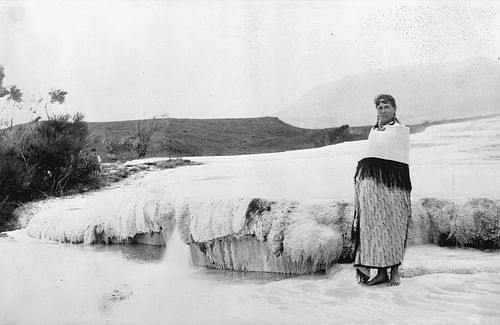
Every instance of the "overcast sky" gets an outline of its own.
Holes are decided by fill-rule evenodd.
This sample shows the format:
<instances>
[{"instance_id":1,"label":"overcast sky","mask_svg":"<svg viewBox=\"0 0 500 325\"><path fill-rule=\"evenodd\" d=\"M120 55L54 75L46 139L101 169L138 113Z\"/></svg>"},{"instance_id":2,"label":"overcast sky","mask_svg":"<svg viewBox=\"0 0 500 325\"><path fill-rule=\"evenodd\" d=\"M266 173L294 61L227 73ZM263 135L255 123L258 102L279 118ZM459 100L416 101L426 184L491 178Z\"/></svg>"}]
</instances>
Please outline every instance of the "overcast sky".
<instances>
[{"instance_id":1,"label":"overcast sky","mask_svg":"<svg viewBox=\"0 0 500 325\"><path fill-rule=\"evenodd\" d=\"M456 61L478 56L496 59L500 56L500 1L452 1L412 2L406 5L400 2L322 1L138 1L67 1L0 1L0 64L4 66L7 76L4 83L19 85L29 102L30 95L45 95L51 88L63 88L69 93L64 109L68 112L82 111L88 121L137 119L163 114L173 117L236 117L267 116L284 109L309 89L319 84L336 80L347 75L396 65Z\"/></svg>"}]
</instances>

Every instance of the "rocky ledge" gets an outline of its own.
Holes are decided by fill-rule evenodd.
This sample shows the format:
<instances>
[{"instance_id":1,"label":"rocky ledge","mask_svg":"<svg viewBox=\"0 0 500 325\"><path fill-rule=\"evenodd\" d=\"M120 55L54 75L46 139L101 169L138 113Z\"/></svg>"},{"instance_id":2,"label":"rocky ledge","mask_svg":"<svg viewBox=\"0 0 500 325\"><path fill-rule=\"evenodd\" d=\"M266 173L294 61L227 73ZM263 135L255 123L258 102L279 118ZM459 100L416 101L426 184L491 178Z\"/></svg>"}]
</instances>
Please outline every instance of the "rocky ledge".
<instances>
[{"instance_id":1,"label":"rocky ledge","mask_svg":"<svg viewBox=\"0 0 500 325\"><path fill-rule=\"evenodd\" d=\"M353 212L352 203L347 201L302 202L286 200L269 200L257 198L245 198L214 200L190 200L174 201L158 196L151 196L137 189L118 199L114 191L98 193L100 202L110 202L105 207L93 205L90 196L53 200L23 211L24 215L33 212L26 230L29 236L63 242L92 244L139 243L164 246L176 226L183 242L189 245L194 265L241 271L260 271L293 274L302 274L325 270L335 263L353 262L353 247L350 237ZM429 244L494 249L500 248L500 205L498 200L483 198L456 200L428 198L412 201L412 220L407 245ZM103 199L102 194L110 197Z\"/></svg>"}]
</instances>

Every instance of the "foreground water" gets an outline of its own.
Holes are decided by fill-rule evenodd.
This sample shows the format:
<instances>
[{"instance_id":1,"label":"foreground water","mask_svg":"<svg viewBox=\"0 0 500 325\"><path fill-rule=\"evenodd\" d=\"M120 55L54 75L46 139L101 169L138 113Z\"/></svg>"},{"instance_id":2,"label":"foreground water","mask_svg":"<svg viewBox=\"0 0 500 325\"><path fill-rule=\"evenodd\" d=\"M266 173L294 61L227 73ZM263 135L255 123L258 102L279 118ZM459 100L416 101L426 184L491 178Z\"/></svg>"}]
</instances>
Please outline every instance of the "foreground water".
<instances>
[{"instance_id":1,"label":"foreground water","mask_svg":"<svg viewBox=\"0 0 500 325\"><path fill-rule=\"evenodd\" d=\"M97 246L69 245L31 240L21 231L0 238L0 254L2 261L0 284L0 324L53 324L57 323L102 324L116 323L209 324L312 324L359 323L492 324L500 322L500 310L497 305L500 300L500 253L426 246L408 248L403 269L405 276L401 287L367 287L356 284L351 265L341 265L324 274L293 278L265 273L246 273L190 268L186 249L175 237L168 249L143 246Z\"/></svg>"},{"instance_id":2,"label":"foreground water","mask_svg":"<svg viewBox=\"0 0 500 325\"><path fill-rule=\"evenodd\" d=\"M351 265L341 265L322 275L289 277L258 273L242 273L190 268L187 247L175 238L168 245L168 249L140 246L92 246L59 244L31 239L22 231L0 235L0 324L52 323L107 324L111 323L214 324L306 324L357 323L500 324L500 256L498 252L485 252L469 249L450 249L428 246L409 247L403 266L404 277L401 287L391 288L380 286L370 288L356 284ZM101 211L142 196L215 198L228 197L253 197L299 199L352 199L352 175L364 141L315 149L275 154L229 157L201 157L193 160L202 161L204 165L152 173L129 182L124 186L75 198L70 211L81 211L82 217L93 212ZM415 197L498 197L500 182L500 118L432 127L423 133L412 135L411 166Z\"/></svg>"}]
</instances>

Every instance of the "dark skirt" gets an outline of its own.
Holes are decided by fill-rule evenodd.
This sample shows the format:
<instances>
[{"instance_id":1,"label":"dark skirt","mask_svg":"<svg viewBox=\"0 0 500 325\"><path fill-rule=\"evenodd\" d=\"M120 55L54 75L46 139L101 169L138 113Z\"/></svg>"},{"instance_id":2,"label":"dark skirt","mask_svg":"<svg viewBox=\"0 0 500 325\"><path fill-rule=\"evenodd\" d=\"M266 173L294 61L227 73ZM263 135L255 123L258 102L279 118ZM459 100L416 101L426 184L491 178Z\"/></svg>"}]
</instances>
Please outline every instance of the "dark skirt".
<instances>
[{"instance_id":1,"label":"dark skirt","mask_svg":"<svg viewBox=\"0 0 500 325\"><path fill-rule=\"evenodd\" d=\"M354 208L355 212L352 230L352 238L355 243L355 261L354 266L360 266L372 268L386 268L399 265L402 263L411 215L411 204L410 200L411 184L408 164L376 158L365 158L359 162L354 179L355 183L355 191Z\"/></svg>"}]
</instances>

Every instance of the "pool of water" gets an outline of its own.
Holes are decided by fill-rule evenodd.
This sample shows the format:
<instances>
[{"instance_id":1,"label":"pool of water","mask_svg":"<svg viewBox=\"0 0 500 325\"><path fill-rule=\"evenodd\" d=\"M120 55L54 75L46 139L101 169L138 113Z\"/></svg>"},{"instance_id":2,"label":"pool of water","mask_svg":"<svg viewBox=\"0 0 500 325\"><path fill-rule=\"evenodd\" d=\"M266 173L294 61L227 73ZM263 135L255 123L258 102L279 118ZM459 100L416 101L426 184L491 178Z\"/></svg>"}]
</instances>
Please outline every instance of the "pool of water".
<instances>
[{"instance_id":1,"label":"pool of water","mask_svg":"<svg viewBox=\"0 0 500 325\"><path fill-rule=\"evenodd\" d=\"M500 311L497 304L500 298L500 253L465 249L460 250L426 246L409 247L405 258L406 274L400 287L391 288L385 286L369 287L357 285L351 265L339 265L322 274L293 277L267 273L222 271L191 267L187 247L174 237L168 249L141 245L118 246L93 246L62 244L31 239L20 230L0 238L1 273L0 282L0 323L79 324L149 323L176 324L278 324L361 323L455 323L458 318L469 324L492 323L500 320Z\"/></svg>"}]
</instances>

